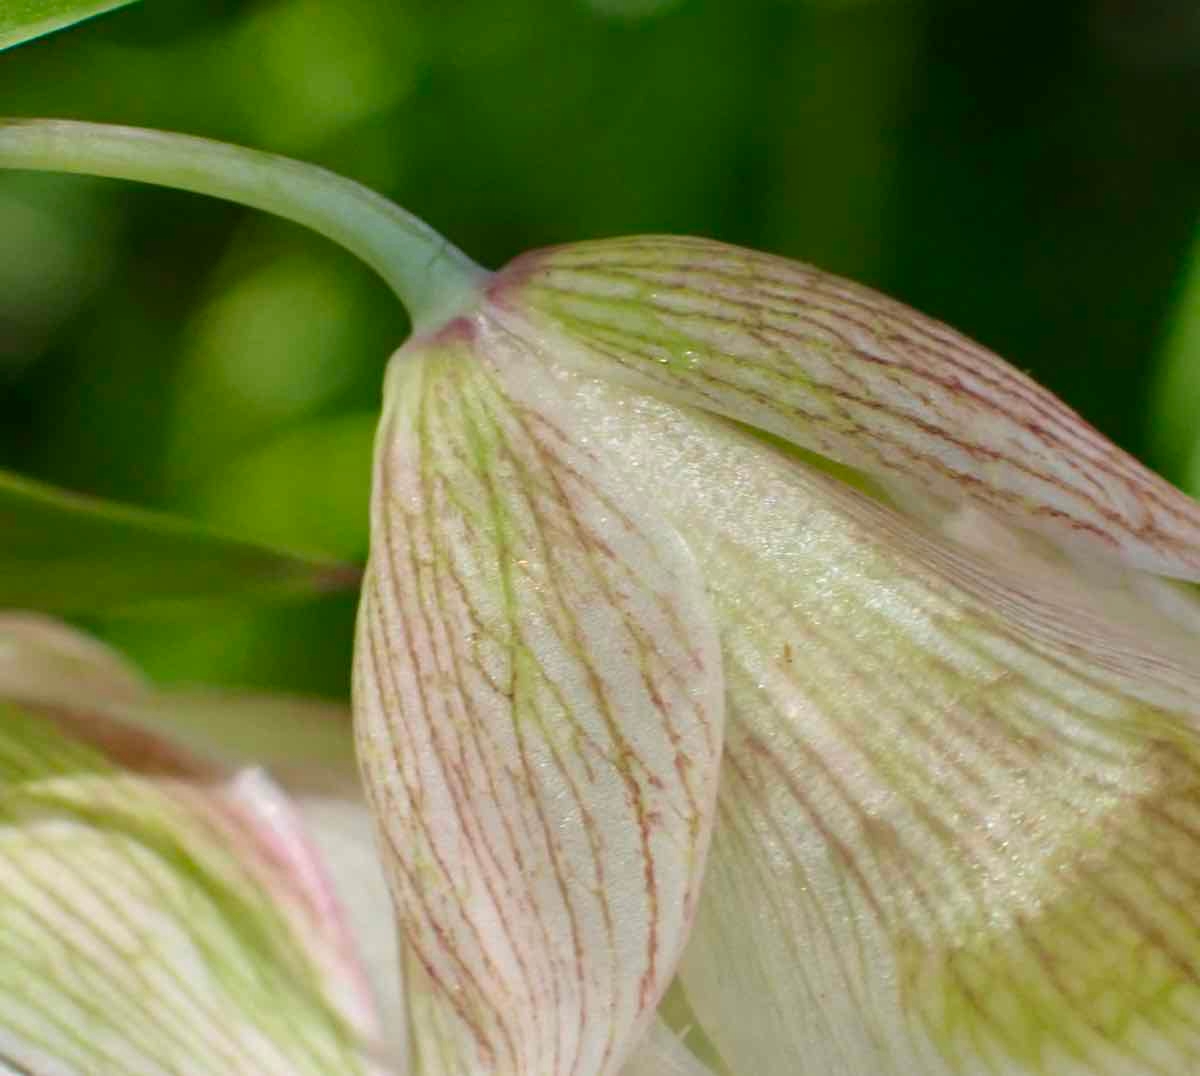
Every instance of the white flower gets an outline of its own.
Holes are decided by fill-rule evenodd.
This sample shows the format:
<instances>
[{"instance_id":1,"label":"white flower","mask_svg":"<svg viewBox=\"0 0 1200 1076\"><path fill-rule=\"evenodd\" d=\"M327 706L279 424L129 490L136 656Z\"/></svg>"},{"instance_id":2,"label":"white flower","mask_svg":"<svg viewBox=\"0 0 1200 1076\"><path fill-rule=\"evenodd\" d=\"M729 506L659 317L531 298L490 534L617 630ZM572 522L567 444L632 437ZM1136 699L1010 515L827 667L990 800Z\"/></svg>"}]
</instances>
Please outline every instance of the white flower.
<instances>
[{"instance_id":1,"label":"white flower","mask_svg":"<svg viewBox=\"0 0 1200 1076\"><path fill-rule=\"evenodd\" d=\"M355 699L360 755L404 936L416 1071L425 1076L600 1076L617 1072L641 1039L672 976L728 1071L739 1076L1182 1073L1200 1065L1200 691L1194 597L1164 578L1200 579L1200 508L1116 449L1046 392L958 334L876 294L783 260L696 240L645 238L580 244L525 256L487 282L473 308L410 341L393 359L377 451L371 560L360 618ZM871 496L813 467L810 452L838 462Z\"/></svg>"}]
</instances>

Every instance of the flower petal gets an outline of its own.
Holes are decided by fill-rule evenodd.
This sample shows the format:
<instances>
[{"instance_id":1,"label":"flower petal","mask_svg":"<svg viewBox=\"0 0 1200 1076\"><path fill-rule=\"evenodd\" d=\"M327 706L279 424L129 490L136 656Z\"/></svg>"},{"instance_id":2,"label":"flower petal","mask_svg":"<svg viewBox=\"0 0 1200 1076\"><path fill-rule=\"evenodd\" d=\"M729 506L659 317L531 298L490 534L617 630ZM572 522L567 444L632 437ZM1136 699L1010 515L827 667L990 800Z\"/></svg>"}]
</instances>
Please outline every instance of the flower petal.
<instances>
[{"instance_id":1,"label":"flower petal","mask_svg":"<svg viewBox=\"0 0 1200 1076\"><path fill-rule=\"evenodd\" d=\"M111 648L55 619L38 614L3 609L0 613L0 698L65 707L89 706L99 699L123 702L138 701L148 692L148 686L139 673Z\"/></svg>"},{"instance_id":2,"label":"flower petal","mask_svg":"<svg viewBox=\"0 0 1200 1076\"><path fill-rule=\"evenodd\" d=\"M713 1076L712 1070L695 1057L677 1034L660 1020L655 1022L629 1062L622 1071L621 1076Z\"/></svg>"},{"instance_id":3,"label":"flower petal","mask_svg":"<svg viewBox=\"0 0 1200 1076\"><path fill-rule=\"evenodd\" d=\"M495 301L542 334L560 332L560 358L585 365L600 376L622 378L645 390L735 419L872 475L903 496L913 492L958 506L965 499L1073 549L1117 559L1140 570L1200 580L1200 507L1102 437L1056 398L992 354L947 327L865 288L784 259L699 239L642 237L581 243L524 255L503 271L491 287Z\"/></svg>"},{"instance_id":4,"label":"flower petal","mask_svg":"<svg viewBox=\"0 0 1200 1076\"><path fill-rule=\"evenodd\" d=\"M351 712L346 703L308 697L262 692L206 688L160 690L140 706L119 709L118 716L144 729L157 730L227 771L253 763L263 766L292 796L330 795L352 800L362 799L355 758Z\"/></svg>"},{"instance_id":5,"label":"flower petal","mask_svg":"<svg viewBox=\"0 0 1200 1076\"><path fill-rule=\"evenodd\" d=\"M380 1042L387 1057L394 1060L397 1071L405 1069L399 1061L408 1057L407 1022L402 991L402 973L393 909L379 854L373 818L363 803L330 796L307 796L295 802L305 830L327 874L363 961L380 1016Z\"/></svg>"},{"instance_id":6,"label":"flower petal","mask_svg":"<svg viewBox=\"0 0 1200 1076\"><path fill-rule=\"evenodd\" d=\"M120 766L144 774L217 777L253 763L264 766L293 793L334 793L355 799L359 796L349 709L345 705L300 697L209 689L157 690L114 650L64 623L34 613L0 611L0 699L22 703L44 715L71 737L92 745Z\"/></svg>"},{"instance_id":7,"label":"flower petal","mask_svg":"<svg viewBox=\"0 0 1200 1076\"><path fill-rule=\"evenodd\" d=\"M721 621L727 695L727 727L719 812L700 911L680 973L690 1005L732 1071L760 1076L938 1076L942 1074L1144 1076L1200 1070L1200 686L1195 635L1145 634L1030 584L1027 576L940 542L885 508L720 421L580 379L573 421L628 462L626 478L634 490L653 491L701 561Z\"/></svg>"},{"instance_id":8,"label":"flower petal","mask_svg":"<svg viewBox=\"0 0 1200 1076\"><path fill-rule=\"evenodd\" d=\"M9 710L0 715L0 760L37 746L40 759L0 787L0 1071L74 1074L246 1073L255 1076L378 1072L362 1046L375 1032L372 1003L339 909L292 811L263 776L250 773L219 789L120 775L96 758L93 769L78 764L82 749L56 736L51 727Z\"/></svg>"},{"instance_id":9,"label":"flower petal","mask_svg":"<svg viewBox=\"0 0 1200 1076\"><path fill-rule=\"evenodd\" d=\"M400 923L412 961L413 1041L422 1072L514 1076L597 1076L616 1072L650 1019L675 967L694 911L711 824L720 750L722 691L716 630L700 577L683 541L627 490L549 409L556 386L542 382L532 401L516 402L481 357L493 350L472 338L480 325L459 321L428 346L410 345L395 358L377 452L370 564L359 624L355 700L360 759L384 840Z\"/></svg>"}]
</instances>

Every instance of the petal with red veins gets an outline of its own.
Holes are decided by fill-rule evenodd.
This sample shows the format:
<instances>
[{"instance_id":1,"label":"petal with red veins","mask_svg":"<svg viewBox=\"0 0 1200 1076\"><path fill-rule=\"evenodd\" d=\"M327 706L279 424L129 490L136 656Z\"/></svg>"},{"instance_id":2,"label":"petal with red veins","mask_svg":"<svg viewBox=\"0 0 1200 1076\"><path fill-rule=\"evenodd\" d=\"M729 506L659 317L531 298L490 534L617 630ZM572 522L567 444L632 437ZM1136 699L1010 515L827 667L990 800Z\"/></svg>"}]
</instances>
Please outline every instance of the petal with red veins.
<instances>
[{"instance_id":1,"label":"petal with red veins","mask_svg":"<svg viewBox=\"0 0 1200 1076\"><path fill-rule=\"evenodd\" d=\"M355 712L361 764L383 839L399 921L413 968L408 980L412 1042L422 1075L603 1076L616 1073L648 1025L679 958L696 904L714 808L722 725L722 683L716 629L701 578L683 540L656 512L651 498L630 493L576 431L555 421L553 380L518 400L476 322L456 322L431 343L409 345L395 357L377 449L371 551L356 648Z\"/></svg>"},{"instance_id":2,"label":"petal with red veins","mask_svg":"<svg viewBox=\"0 0 1200 1076\"><path fill-rule=\"evenodd\" d=\"M552 335L559 359L679 402L738 420L872 476L900 500L970 503L1071 548L1147 571L1192 580L1200 579L1200 506L1121 451L1043 388L961 334L869 289L785 259L699 239L650 236L580 243L523 255L501 273L491 287L496 310L505 312L516 329L543 341Z\"/></svg>"},{"instance_id":3,"label":"petal with red veins","mask_svg":"<svg viewBox=\"0 0 1200 1076\"><path fill-rule=\"evenodd\" d=\"M0 712L0 1071L78 1076L104 1072L152 1076L173 1072L283 1076L381 1073L373 1057L377 1018L355 946L323 868L286 799L260 774L249 772L222 786L210 786L121 774L88 747L66 741L47 723L9 707Z\"/></svg>"},{"instance_id":4,"label":"petal with red veins","mask_svg":"<svg viewBox=\"0 0 1200 1076\"><path fill-rule=\"evenodd\" d=\"M704 571L721 626L728 710L719 809L700 910L680 972L692 1011L732 1072L772 1076L1152 1076L1200 1070L1200 673L1195 635L1164 622L1153 633L1072 597L1080 592L952 544L725 422L565 374L577 387L566 421L589 432L592 446L624 461L628 486L650 494L685 536Z\"/></svg>"}]
</instances>

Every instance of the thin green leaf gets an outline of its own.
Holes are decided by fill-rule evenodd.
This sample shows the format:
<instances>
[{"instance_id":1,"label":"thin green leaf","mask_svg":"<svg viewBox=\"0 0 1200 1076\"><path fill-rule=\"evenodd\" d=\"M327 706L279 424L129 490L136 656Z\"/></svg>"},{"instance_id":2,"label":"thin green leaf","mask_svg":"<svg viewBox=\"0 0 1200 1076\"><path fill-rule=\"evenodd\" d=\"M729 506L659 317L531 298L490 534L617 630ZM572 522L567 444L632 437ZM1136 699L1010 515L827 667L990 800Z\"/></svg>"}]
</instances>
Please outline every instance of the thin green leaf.
<instances>
[{"instance_id":1,"label":"thin green leaf","mask_svg":"<svg viewBox=\"0 0 1200 1076\"><path fill-rule=\"evenodd\" d=\"M134 610L165 602L258 594L284 596L340 589L357 584L358 572L349 565L293 554L226 537L181 519L84 497L0 472L0 606L73 614Z\"/></svg>"},{"instance_id":2,"label":"thin green leaf","mask_svg":"<svg viewBox=\"0 0 1200 1076\"><path fill-rule=\"evenodd\" d=\"M1200 398L1200 237L1198 237L1173 317L1173 325L1164 352L1152 420L1148 431L1158 464L1193 494L1200 492L1200 429L1197 425L1197 402Z\"/></svg>"},{"instance_id":3,"label":"thin green leaf","mask_svg":"<svg viewBox=\"0 0 1200 1076\"><path fill-rule=\"evenodd\" d=\"M134 0L3 0L0 4L0 49L8 48L126 5Z\"/></svg>"}]
</instances>

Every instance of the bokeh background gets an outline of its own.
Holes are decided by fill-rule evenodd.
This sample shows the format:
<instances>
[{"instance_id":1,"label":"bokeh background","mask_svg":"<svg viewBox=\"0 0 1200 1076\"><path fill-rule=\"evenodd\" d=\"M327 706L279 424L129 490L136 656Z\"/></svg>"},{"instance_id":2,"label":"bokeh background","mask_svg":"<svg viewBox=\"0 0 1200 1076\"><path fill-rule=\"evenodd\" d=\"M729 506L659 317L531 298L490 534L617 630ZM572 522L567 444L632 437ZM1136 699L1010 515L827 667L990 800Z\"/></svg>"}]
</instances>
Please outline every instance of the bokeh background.
<instances>
[{"instance_id":1,"label":"bokeh background","mask_svg":"<svg viewBox=\"0 0 1200 1076\"><path fill-rule=\"evenodd\" d=\"M993 4L948 0L150 0L0 56L0 112L144 124L232 140L313 160L372 185L426 218L479 260L493 266L534 245L647 230L702 234L785 254L871 284L965 330L1050 386L1111 437L1200 493L1200 265L1192 250L1200 213L1200 6L1193 0L1098 0ZM238 535L353 559L365 556L369 451L384 363L408 327L385 287L338 249L290 225L195 196L79 178L0 174L0 465L78 490L184 513ZM284 687L337 695L346 691L355 595L347 594L268 607L234 604L88 624L126 648L158 678Z\"/></svg>"}]
</instances>

